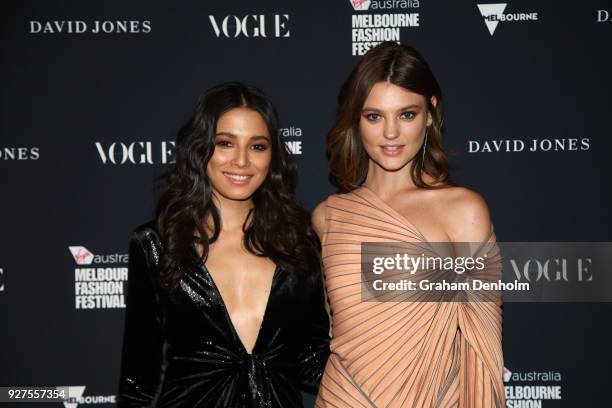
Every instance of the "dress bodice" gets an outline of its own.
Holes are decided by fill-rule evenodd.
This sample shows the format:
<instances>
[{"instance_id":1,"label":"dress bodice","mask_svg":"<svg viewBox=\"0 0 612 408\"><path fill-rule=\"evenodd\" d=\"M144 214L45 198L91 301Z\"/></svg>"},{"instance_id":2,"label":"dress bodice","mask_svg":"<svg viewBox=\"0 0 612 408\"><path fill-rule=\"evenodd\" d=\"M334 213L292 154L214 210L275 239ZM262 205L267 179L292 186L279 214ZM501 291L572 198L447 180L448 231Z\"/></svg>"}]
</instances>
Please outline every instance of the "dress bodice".
<instances>
[{"instance_id":1,"label":"dress bodice","mask_svg":"<svg viewBox=\"0 0 612 408\"><path fill-rule=\"evenodd\" d=\"M152 227L144 226L135 231L130 243L129 272L126 319L119 398L119 406L196 407L302 407L301 390L316 392L329 351L329 322L326 310L320 273L307 277L287 272L277 266L259 335L252 353L247 353L233 326L220 294L210 274L202 264L195 264L187 270L178 285L170 290L159 285L159 262L162 250L158 235Z\"/></svg>"}]
</instances>

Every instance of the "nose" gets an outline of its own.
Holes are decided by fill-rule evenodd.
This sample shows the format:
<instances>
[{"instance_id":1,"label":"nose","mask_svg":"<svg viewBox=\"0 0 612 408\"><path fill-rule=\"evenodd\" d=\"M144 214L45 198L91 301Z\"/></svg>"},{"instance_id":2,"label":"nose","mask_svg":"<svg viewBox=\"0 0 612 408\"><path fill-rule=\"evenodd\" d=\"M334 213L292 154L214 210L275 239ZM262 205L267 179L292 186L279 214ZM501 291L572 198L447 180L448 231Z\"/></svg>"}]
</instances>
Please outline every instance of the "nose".
<instances>
[{"instance_id":1,"label":"nose","mask_svg":"<svg viewBox=\"0 0 612 408\"><path fill-rule=\"evenodd\" d=\"M232 165L238 168L244 168L248 166L249 165L248 148L244 147L242 147L235 149L235 153L231 161Z\"/></svg>"},{"instance_id":2,"label":"nose","mask_svg":"<svg viewBox=\"0 0 612 408\"><path fill-rule=\"evenodd\" d=\"M392 140L398 137L399 135L399 127L395 120L391 119L392 120L385 120L384 124L383 135L385 139Z\"/></svg>"}]
</instances>

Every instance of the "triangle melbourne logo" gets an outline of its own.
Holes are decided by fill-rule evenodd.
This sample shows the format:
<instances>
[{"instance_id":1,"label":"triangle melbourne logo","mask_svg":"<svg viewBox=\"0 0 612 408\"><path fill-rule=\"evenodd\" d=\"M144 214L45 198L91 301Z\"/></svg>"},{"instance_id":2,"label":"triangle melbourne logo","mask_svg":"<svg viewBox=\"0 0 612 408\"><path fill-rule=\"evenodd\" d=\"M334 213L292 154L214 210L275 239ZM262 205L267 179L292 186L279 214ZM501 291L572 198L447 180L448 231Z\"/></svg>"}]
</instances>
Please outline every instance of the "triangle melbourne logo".
<instances>
[{"instance_id":1,"label":"triangle melbourne logo","mask_svg":"<svg viewBox=\"0 0 612 408\"><path fill-rule=\"evenodd\" d=\"M484 19L486 25L491 35L493 35L500 21L503 17L503 13L508 3L497 3L495 4L479 4L477 5L480 12Z\"/></svg>"},{"instance_id":2,"label":"triangle melbourne logo","mask_svg":"<svg viewBox=\"0 0 612 408\"><path fill-rule=\"evenodd\" d=\"M67 389L69 394L65 396L64 407L66 408L77 408L79 403L77 402L81 399L84 392L86 386L64 386L62 387L57 387L57 389Z\"/></svg>"}]
</instances>

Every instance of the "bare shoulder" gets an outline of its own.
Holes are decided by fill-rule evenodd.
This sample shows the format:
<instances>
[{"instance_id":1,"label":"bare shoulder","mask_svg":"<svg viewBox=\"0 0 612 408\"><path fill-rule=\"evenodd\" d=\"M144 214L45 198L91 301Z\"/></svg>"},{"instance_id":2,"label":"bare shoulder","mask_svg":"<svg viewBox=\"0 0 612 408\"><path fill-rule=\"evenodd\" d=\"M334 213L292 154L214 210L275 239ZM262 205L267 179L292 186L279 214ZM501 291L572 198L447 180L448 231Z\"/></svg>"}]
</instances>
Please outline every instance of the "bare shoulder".
<instances>
[{"instance_id":1,"label":"bare shoulder","mask_svg":"<svg viewBox=\"0 0 612 408\"><path fill-rule=\"evenodd\" d=\"M440 190L440 204L447 233L454 242L479 242L488 240L491 232L491 221L488 206L482 196L476 192L463 187L451 187Z\"/></svg>"},{"instance_id":2,"label":"bare shoulder","mask_svg":"<svg viewBox=\"0 0 612 408\"><path fill-rule=\"evenodd\" d=\"M319 237L321 239L326 230L326 222L327 202L327 198L325 200L319 203L314 209L311 216L313 228Z\"/></svg>"}]
</instances>

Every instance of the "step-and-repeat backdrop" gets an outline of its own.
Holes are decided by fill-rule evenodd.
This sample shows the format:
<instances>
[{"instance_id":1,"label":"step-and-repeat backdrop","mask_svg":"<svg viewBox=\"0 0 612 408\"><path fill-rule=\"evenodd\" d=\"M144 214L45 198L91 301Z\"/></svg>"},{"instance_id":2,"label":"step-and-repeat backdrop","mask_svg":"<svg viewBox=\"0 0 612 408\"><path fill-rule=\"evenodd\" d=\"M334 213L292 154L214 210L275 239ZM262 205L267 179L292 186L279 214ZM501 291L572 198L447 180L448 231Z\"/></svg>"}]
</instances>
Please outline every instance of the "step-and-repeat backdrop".
<instances>
[{"instance_id":1,"label":"step-and-repeat backdrop","mask_svg":"<svg viewBox=\"0 0 612 408\"><path fill-rule=\"evenodd\" d=\"M329 183L323 140L332 122L338 89L362 53L383 39L413 45L425 55L441 84L446 103L445 146L449 153L455 179L486 197L499 241L612 241L610 180L612 152L609 100L612 94L612 4L608 1L509 0L505 3L441 0L222 1L146 2L36 1L2 2L0 41L2 91L0 104L0 386L69 386L78 397L65 407L114 406L120 363L127 267L127 241L132 228L150 219L154 205L154 181L172 161L175 133L189 115L201 90L223 81L238 80L263 88L281 112L282 136L299 164L299 197L309 209L335 190ZM509 407L601 407L610 405L609 371L612 366L609 323L612 310L609 303L509 303L504 306L505 381ZM87 273L87 268L102 269L100 277ZM306 406L312 406L312 397L305 396Z\"/></svg>"}]
</instances>

